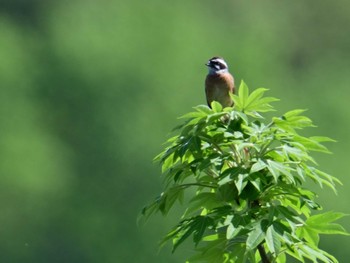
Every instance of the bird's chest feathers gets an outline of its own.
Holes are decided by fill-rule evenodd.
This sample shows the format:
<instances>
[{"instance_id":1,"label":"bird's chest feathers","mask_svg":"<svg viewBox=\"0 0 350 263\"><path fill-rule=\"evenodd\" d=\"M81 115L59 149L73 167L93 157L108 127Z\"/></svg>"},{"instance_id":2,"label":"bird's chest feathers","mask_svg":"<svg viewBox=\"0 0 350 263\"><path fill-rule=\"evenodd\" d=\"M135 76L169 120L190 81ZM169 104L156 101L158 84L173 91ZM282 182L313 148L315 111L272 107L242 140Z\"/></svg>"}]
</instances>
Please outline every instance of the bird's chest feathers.
<instances>
[{"instance_id":1,"label":"bird's chest feathers","mask_svg":"<svg viewBox=\"0 0 350 263\"><path fill-rule=\"evenodd\" d=\"M219 84L214 84L213 83L211 92L213 97L216 97L227 96L228 90L228 89L227 85Z\"/></svg>"},{"instance_id":2,"label":"bird's chest feathers","mask_svg":"<svg viewBox=\"0 0 350 263\"><path fill-rule=\"evenodd\" d=\"M228 93L233 85L233 80L230 78L223 76L217 75L213 76L209 75L207 78L206 83L206 88L211 97L216 98L220 98L226 96L228 96Z\"/></svg>"},{"instance_id":3,"label":"bird's chest feathers","mask_svg":"<svg viewBox=\"0 0 350 263\"><path fill-rule=\"evenodd\" d=\"M233 105L232 104L232 100L229 94L230 92L234 93L234 83L233 78L230 74L226 74L214 75L209 74L206 79L206 91L207 101L210 106L210 104L213 100L218 102L225 107Z\"/></svg>"}]
</instances>

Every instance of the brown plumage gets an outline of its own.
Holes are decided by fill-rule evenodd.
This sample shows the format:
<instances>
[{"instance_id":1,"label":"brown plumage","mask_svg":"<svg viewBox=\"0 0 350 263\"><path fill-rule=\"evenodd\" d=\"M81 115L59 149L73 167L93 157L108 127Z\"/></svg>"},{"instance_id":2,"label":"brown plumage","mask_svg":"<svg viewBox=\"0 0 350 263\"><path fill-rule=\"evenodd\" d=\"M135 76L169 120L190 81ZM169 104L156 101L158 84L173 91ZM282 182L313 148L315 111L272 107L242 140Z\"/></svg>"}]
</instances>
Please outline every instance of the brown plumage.
<instances>
[{"instance_id":1,"label":"brown plumage","mask_svg":"<svg viewBox=\"0 0 350 263\"><path fill-rule=\"evenodd\" d=\"M211 102L216 101L220 103L224 107L233 106L233 102L229 94L230 93L234 93L235 89L234 84L234 79L232 75L228 71L228 67L225 61L220 57L213 57L208 61L207 65L209 69L209 72L206 78L205 83L205 90L208 106L211 107Z\"/></svg>"}]
</instances>

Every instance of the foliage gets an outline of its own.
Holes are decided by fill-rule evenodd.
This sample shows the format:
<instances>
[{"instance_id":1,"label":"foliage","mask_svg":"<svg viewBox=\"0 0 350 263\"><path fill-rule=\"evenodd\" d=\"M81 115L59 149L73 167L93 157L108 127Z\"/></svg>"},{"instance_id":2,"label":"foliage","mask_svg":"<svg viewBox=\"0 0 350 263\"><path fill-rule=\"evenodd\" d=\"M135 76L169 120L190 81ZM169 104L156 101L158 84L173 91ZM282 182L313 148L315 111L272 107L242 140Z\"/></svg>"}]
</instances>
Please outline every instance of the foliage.
<instances>
[{"instance_id":1,"label":"foliage","mask_svg":"<svg viewBox=\"0 0 350 263\"><path fill-rule=\"evenodd\" d=\"M197 253L187 262L286 262L287 254L303 263L307 259L313 262L338 262L333 256L318 248L319 234L339 234L348 235L341 225L332 223L345 215L341 213L329 212L311 215L312 210L320 210L320 205L315 202L316 194L303 186L309 178L322 187L326 186L336 191L335 184L340 183L338 179L318 169L315 161L310 154L312 151L330 153L322 143L333 140L326 137L304 137L297 131L307 127L313 127L312 120L302 115L305 110L293 110L286 113L281 117L276 117L266 124L261 114L273 110L270 104L275 98L263 96L267 89L259 88L250 94L247 86L242 81L238 95L232 95L236 106L223 109L219 103L213 101L211 108L201 105L195 107L195 111L180 117L186 121L177 128L178 134L167 141L169 146L154 159L162 164L162 172L165 178L165 190L152 204L144 208L142 214L147 217L158 210L165 216L176 202L184 203L185 190L191 195L181 221L167 234L162 243L172 240L174 252L186 239L192 237Z\"/></svg>"}]
</instances>

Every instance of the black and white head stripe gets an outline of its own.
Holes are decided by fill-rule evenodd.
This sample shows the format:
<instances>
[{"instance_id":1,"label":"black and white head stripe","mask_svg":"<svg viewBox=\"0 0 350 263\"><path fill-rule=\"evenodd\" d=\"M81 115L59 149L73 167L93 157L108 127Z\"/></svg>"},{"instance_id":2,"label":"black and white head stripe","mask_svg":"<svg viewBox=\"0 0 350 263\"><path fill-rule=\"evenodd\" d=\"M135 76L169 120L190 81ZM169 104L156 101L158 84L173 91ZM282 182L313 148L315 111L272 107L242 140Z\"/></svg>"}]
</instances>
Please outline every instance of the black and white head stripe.
<instances>
[{"instance_id":1,"label":"black and white head stripe","mask_svg":"<svg viewBox=\"0 0 350 263\"><path fill-rule=\"evenodd\" d=\"M208 62L208 66L209 66L216 69L217 70L229 69L228 68L228 66L226 62L220 57L215 57L211 58Z\"/></svg>"}]
</instances>

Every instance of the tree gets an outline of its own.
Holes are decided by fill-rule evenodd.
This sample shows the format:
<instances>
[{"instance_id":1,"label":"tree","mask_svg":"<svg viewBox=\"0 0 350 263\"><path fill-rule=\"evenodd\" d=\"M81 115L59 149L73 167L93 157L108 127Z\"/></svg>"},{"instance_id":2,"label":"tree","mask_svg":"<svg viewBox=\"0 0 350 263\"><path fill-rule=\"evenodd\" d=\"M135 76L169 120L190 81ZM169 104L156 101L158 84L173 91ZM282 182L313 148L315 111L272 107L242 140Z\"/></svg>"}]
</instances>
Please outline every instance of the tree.
<instances>
[{"instance_id":1,"label":"tree","mask_svg":"<svg viewBox=\"0 0 350 263\"><path fill-rule=\"evenodd\" d=\"M176 202L184 203L185 191L191 195L181 220L166 236L162 244L172 239L174 252L183 241L192 236L196 252L187 262L274 262L281 263L286 262L288 255L303 263L307 258L313 262L338 262L335 257L318 247L320 234L336 234L349 235L342 226L333 222L343 217L342 213L330 212L311 214L312 210L320 210L321 206L315 200L316 196L314 192L303 186L307 180L329 187L336 193L335 183L341 183L338 179L318 169L316 161L309 153L314 152L330 153L322 143L332 141L329 137L307 137L300 135L299 130L308 127L313 127L312 121L302 114L305 110L293 110L286 113L281 117L275 117L267 124L261 114L274 110L270 104L278 99L263 96L267 89L259 88L250 94L247 85L242 81L238 95L232 95L234 106L223 109L219 103L213 101L211 108L201 105L194 107L195 111L180 117L186 121L177 128L178 134L168 140L168 147L154 159L161 163L165 181L164 191L155 201L143 209L142 214L147 217L158 210L165 216Z\"/></svg>"}]
</instances>

